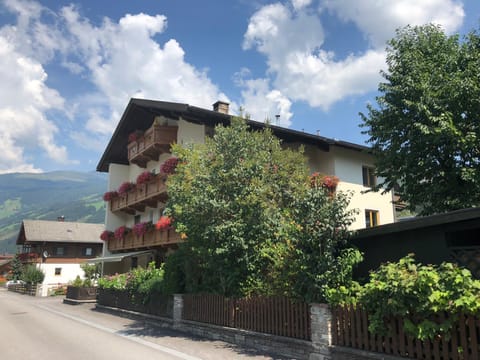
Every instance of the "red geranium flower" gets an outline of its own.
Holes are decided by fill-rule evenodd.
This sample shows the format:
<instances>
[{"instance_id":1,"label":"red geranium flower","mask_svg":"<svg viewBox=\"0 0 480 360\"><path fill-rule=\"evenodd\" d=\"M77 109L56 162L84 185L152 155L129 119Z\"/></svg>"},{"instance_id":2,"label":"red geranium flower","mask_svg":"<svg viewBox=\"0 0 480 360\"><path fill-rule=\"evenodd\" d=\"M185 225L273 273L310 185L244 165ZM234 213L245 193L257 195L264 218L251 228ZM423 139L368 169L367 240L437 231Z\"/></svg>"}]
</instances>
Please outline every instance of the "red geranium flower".
<instances>
[{"instance_id":1,"label":"red geranium flower","mask_svg":"<svg viewBox=\"0 0 480 360\"><path fill-rule=\"evenodd\" d=\"M107 201L111 201L114 198L118 196L118 192L116 191L107 191L109 192L105 192L103 196L103 200L109 202Z\"/></svg>"},{"instance_id":2,"label":"red geranium flower","mask_svg":"<svg viewBox=\"0 0 480 360\"><path fill-rule=\"evenodd\" d=\"M178 158L174 157L173 157L164 161L160 167L160 172L166 174L170 174L174 173L176 168L178 164Z\"/></svg>"},{"instance_id":3,"label":"red geranium flower","mask_svg":"<svg viewBox=\"0 0 480 360\"><path fill-rule=\"evenodd\" d=\"M116 229L114 233L114 237L118 240L122 240L125 236L126 235L130 232L130 229L125 226L120 226L120 227Z\"/></svg>"},{"instance_id":4,"label":"red geranium flower","mask_svg":"<svg viewBox=\"0 0 480 360\"><path fill-rule=\"evenodd\" d=\"M118 194L120 195L124 195L128 192L134 189L135 188L135 184L131 182L123 182L118 189Z\"/></svg>"},{"instance_id":5,"label":"red geranium flower","mask_svg":"<svg viewBox=\"0 0 480 360\"><path fill-rule=\"evenodd\" d=\"M139 175L138 176L136 180L136 184L139 185L143 184L148 182L154 178L154 174L148 171L144 171Z\"/></svg>"},{"instance_id":6,"label":"red geranium flower","mask_svg":"<svg viewBox=\"0 0 480 360\"><path fill-rule=\"evenodd\" d=\"M150 222L143 222L135 224L133 228L133 232L134 232L136 236L143 236L149 229L153 228L153 226L152 222L148 221Z\"/></svg>"},{"instance_id":7,"label":"red geranium flower","mask_svg":"<svg viewBox=\"0 0 480 360\"><path fill-rule=\"evenodd\" d=\"M161 216L157 223L156 224L156 229L159 230L164 230L170 228L172 223L172 218L171 218L167 216Z\"/></svg>"},{"instance_id":8,"label":"red geranium flower","mask_svg":"<svg viewBox=\"0 0 480 360\"><path fill-rule=\"evenodd\" d=\"M107 240L111 239L114 234L112 231L105 230L101 233L100 238L100 239L104 241L109 241Z\"/></svg>"}]
</instances>

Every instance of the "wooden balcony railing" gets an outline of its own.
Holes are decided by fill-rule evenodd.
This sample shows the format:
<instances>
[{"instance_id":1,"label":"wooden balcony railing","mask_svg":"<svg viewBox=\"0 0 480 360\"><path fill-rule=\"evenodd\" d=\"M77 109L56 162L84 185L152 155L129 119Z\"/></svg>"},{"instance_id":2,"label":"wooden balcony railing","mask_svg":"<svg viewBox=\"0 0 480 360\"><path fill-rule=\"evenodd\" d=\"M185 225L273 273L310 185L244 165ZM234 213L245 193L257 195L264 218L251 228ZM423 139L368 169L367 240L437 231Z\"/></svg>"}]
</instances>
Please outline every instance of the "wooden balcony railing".
<instances>
[{"instance_id":1,"label":"wooden balcony railing","mask_svg":"<svg viewBox=\"0 0 480 360\"><path fill-rule=\"evenodd\" d=\"M41 256L37 253L33 252L29 252L27 253L22 253L18 254L18 257L19 259L23 264L36 263L41 259Z\"/></svg>"},{"instance_id":2,"label":"wooden balcony railing","mask_svg":"<svg viewBox=\"0 0 480 360\"><path fill-rule=\"evenodd\" d=\"M147 129L143 135L135 141L128 144L128 159L130 163L136 164L141 167L145 168L149 160L158 160L159 155L170 151L170 145L176 141L178 128L177 126L169 126L153 125L148 129Z\"/></svg>"},{"instance_id":3,"label":"wooden balcony railing","mask_svg":"<svg viewBox=\"0 0 480 360\"><path fill-rule=\"evenodd\" d=\"M144 211L146 206L153 207L153 208L157 207L157 202L166 200L167 196L166 182L167 174L157 174L154 179L147 183L141 185L137 185L134 189L127 193L113 198L110 202L110 208L112 212L121 211L131 214L133 214L137 211Z\"/></svg>"},{"instance_id":4,"label":"wooden balcony railing","mask_svg":"<svg viewBox=\"0 0 480 360\"><path fill-rule=\"evenodd\" d=\"M181 239L180 234L176 233L174 229L160 230L152 229L142 236L138 236L131 232L126 235L123 239L119 239L113 238L108 241L108 250L111 251L145 249L160 246L167 246L185 241Z\"/></svg>"}]
</instances>

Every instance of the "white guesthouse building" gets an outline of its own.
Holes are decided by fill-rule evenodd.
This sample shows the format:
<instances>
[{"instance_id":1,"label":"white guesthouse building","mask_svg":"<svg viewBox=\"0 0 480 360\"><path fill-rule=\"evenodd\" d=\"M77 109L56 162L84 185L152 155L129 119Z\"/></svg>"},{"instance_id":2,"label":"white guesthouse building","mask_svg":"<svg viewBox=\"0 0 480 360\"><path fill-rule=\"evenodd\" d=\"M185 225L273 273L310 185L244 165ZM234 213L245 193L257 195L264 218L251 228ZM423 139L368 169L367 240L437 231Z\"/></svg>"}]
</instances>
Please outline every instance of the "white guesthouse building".
<instances>
[{"instance_id":1,"label":"white guesthouse building","mask_svg":"<svg viewBox=\"0 0 480 360\"><path fill-rule=\"evenodd\" d=\"M218 124L228 125L232 116L228 114L228 104L223 102L215 102L213 111L185 104L131 98L97 167L97 171L108 172L108 190L114 192L125 182L135 183L137 176L146 171L158 174L161 164L172 156L170 152L170 144L175 142L180 144L201 143L214 133L214 127ZM338 176L340 182L336 189L353 191L350 207L360 210L351 229L359 229L394 222L395 216L392 193L367 192L376 180L373 174L374 160L368 147L270 125L274 134L281 139L284 146L295 147L303 145L312 172ZM150 221L155 223L161 215L167 197L164 177L157 175L147 183L136 187L122 196L116 196L110 200L107 207L105 228L113 233L117 229L122 226L132 229L136 224ZM161 232L150 229L140 237L130 232L121 240L111 237L105 250L103 262L107 273L120 272L139 265L144 266L151 260L161 261L166 254L177 246L182 240L179 235L168 231ZM253 130L263 128L265 123L246 120Z\"/></svg>"}]
</instances>

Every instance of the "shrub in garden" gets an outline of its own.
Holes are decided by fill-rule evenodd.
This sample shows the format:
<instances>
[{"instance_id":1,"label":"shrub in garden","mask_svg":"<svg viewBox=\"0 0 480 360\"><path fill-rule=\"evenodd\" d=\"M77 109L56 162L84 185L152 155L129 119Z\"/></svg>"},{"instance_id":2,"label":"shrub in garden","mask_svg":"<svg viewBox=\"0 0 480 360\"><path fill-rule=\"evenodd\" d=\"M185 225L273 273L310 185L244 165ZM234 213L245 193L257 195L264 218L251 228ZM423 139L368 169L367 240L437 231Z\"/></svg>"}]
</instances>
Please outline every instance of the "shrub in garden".
<instances>
[{"instance_id":1,"label":"shrub in garden","mask_svg":"<svg viewBox=\"0 0 480 360\"><path fill-rule=\"evenodd\" d=\"M163 286L164 271L162 267L156 269L154 261L152 262L145 268L139 267L131 270L127 273L123 274L116 274L112 276L106 276L98 280L99 289L108 289L128 291L131 297L134 302L146 304L149 300L151 295L157 293L164 293Z\"/></svg>"},{"instance_id":2,"label":"shrub in garden","mask_svg":"<svg viewBox=\"0 0 480 360\"><path fill-rule=\"evenodd\" d=\"M403 318L405 332L418 339L432 339L437 336L447 335L458 318L460 312L467 314L480 315L480 281L473 279L469 270L463 269L452 263L443 263L439 265L426 265L415 263L413 255L408 255L397 262L384 264L370 274L370 280L364 286L360 287L356 297L344 289L330 290L330 300L332 304L345 303L358 303L368 311L370 322L369 330L374 333L385 334L390 332L386 320L393 317ZM444 321L437 316L443 313L449 314Z\"/></svg>"},{"instance_id":3,"label":"shrub in garden","mask_svg":"<svg viewBox=\"0 0 480 360\"><path fill-rule=\"evenodd\" d=\"M28 284L34 284L32 285L38 284L43 282L45 275L43 272L34 265L29 265L24 268L21 276L21 280L25 281Z\"/></svg>"},{"instance_id":4,"label":"shrub in garden","mask_svg":"<svg viewBox=\"0 0 480 360\"><path fill-rule=\"evenodd\" d=\"M84 263L80 265L81 268L84 272L85 278L83 282L82 286L89 287L94 286L97 279L99 278L100 274L100 264L92 264Z\"/></svg>"}]
</instances>

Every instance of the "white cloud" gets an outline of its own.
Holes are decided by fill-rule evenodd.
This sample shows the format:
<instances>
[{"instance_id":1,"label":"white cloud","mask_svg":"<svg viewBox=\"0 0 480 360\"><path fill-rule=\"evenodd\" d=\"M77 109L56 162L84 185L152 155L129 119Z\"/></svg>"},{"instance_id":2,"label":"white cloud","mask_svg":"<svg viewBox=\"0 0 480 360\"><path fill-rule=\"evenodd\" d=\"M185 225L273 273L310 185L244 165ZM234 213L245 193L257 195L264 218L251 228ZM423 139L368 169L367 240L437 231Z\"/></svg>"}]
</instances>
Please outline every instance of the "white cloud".
<instances>
[{"instance_id":1,"label":"white cloud","mask_svg":"<svg viewBox=\"0 0 480 360\"><path fill-rule=\"evenodd\" d=\"M273 124L287 127L291 125L291 120L292 115L291 108L292 102L278 90L270 90L269 79L249 79L250 73L248 69L243 69L236 74L235 81L237 85L242 88L241 94L243 101L241 106L244 110L245 114L248 114L252 120L262 122L268 120ZM277 119L277 114L280 117Z\"/></svg>"},{"instance_id":2,"label":"white cloud","mask_svg":"<svg viewBox=\"0 0 480 360\"><path fill-rule=\"evenodd\" d=\"M41 64L34 60L19 53L9 41L2 36L0 31L0 76L2 83L0 90L0 132L2 139L0 143L0 172L2 173L22 170L35 171L39 170L25 158L24 150L39 148L51 159L60 163L68 163L68 158L65 146L56 145L55 134L59 131L55 124L46 117L45 113L51 109L62 109L64 100L57 92L46 85L47 76Z\"/></svg>"},{"instance_id":3,"label":"white cloud","mask_svg":"<svg viewBox=\"0 0 480 360\"><path fill-rule=\"evenodd\" d=\"M292 0L292 8L288 4L276 3L264 6L252 15L244 36L243 49L254 49L266 56L268 67L267 74L271 79L274 88L281 89L282 94L293 101L306 101L311 107L318 107L327 111L332 104L349 96L365 94L376 89L380 80L379 70L385 69L385 41L394 36L395 29L410 24L439 23L448 31L456 30L461 24L464 15L462 5L453 0L430 0L426 1L408 0L389 1L367 0L363 1L351 0L328 0L320 1L320 12L327 9L343 21L352 21L370 42L370 48L360 53L353 53L342 59L338 59L335 53L325 51L322 47L325 41L319 12L314 11L314 4L307 0Z\"/></svg>"},{"instance_id":4,"label":"white cloud","mask_svg":"<svg viewBox=\"0 0 480 360\"><path fill-rule=\"evenodd\" d=\"M69 160L66 147L57 145L55 136L68 136L81 147L97 150L112 133L130 97L141 97L183 102L209 108L214 101L228 99L209 78L206 72L197 69L185 60L185 52L175 38L160 44L153 38L166 30L167 20L164 15L127 14L115 22L107 17L97 26L80 15L78 9L73 5L65 7L56 13L34 1L24 0L5 0L3 4L5 9L16 16L16 23L3 26L0 30L0 73L2 80L0 91L0 128L3 140L0 149L6 155L0 161L0 173L20 169L39 170L31 163L36 159L27 159L27 152L34 153L39 147L47 157L58 163L76 163ZM74 76L81 76L81 81L88 80L93 87L91 92L80 94L66 103L60 93L47 85L46 65L54 62L59 64ZM75 123L76 131L69 131L49 119L49 112L55 109L61 111L65 118Z\"/></svg>"},{"instance_id":5,"label":"white cloud","mask_svg":"<svg viewBox=\"0 0 480 360\"><path fill-rule=\"evenodd\" d=\"M188 103L209 108L217 99L228 99L211 81L206 73L197 69L184 60L185 52L175 39L167 40L162 46L152 38L156 35L164 31L167 25L167 18L162 15L151 16L146 14L124 15L117 24L106 18L100 26L94 26L87 20L81 18L73 5L62 9L62 15L69 33L76 46L75 50L88 69L90 79L100 93L108 101L99 107L90 107L90 117L86 126L89 131L105 134L115 126L129 99L133 97L151 98Z\"/></svg>"},{"instance_id":6,"label":"white cloud","mask_svg":"<svg viewBox=\"0 0 480 360\"><path fill-rule=\"evenodd\" d=\"M384 47L385 41L393 37L396 29L408 25L421 25L431 22L441 25L448 34L455 31L461 26L464 15L463 4L455 0L426 0L422 1L414 0L403 0L389 1L367 0L358 1L346 0L324 0L323 5L344 21L351 21L356 24L361 31L366 35L375 46Z\"/></svg>"}]
</instances>

